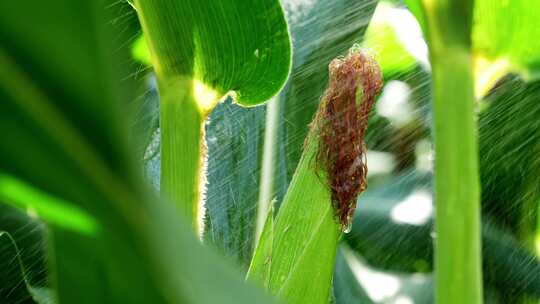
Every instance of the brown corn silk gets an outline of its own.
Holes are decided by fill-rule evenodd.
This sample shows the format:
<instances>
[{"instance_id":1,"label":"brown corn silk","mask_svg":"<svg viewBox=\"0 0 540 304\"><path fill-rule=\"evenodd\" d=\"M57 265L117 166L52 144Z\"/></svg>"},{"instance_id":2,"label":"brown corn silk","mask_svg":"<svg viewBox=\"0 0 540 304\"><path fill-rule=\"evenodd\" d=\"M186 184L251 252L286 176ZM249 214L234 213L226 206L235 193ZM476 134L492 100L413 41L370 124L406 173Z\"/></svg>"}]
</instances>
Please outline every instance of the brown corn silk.
<instances>
[{"instance_id":1,"label":"brown corn silk","mask_svg":"<svg viewBox=\"0 0 540 304\"><path fill-rule=\"evenodd\" d=\"M329 65L329 85L322 98L314 123L319 135L319 147L317 157L317 162L324 166L331 191L332 201L337 217L343 230L348 230L356 205L357 196L367 188L366 178L367 174L366 149L364 138L367 127L369 115L377 95L380 91L383 83L379 67L375 60L357 47L353 47L346 57L334 59Z\"/></svg>"}]
</instances>

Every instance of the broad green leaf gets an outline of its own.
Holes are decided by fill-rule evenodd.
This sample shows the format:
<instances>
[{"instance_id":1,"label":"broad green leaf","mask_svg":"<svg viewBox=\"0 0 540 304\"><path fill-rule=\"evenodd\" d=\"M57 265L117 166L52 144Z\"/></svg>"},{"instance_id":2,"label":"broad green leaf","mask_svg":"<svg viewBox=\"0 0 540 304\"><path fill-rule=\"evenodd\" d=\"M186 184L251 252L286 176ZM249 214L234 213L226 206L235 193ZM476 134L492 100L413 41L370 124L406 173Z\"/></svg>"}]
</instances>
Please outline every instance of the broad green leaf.
<instances>
[{"instance_id":1,"label":"broad green leaf","mask_svg":"<svg viewBox=\"0 0 540 304\"><path fill-rule=\"evenodd\" d=\"M270 272L268 289L280 298L285 299L290 303L324 303L328 302L337 243L341 233L341 227L336 221L330 195L330 190L324 182L324 178L318 175L313 167L318 147L317 140L308 140L308 144L275 221L271 249L262 242L255 255L271 256ZM260 259L259 262L266 263L266 259ZM262 235L268 233L263 230Z\"/></svg>"},{"instance_id":2,"label":"broad green leaf","mask_svg":"<svg viewBox=\"0 0 540 304\"><path fill-rule=\"evenodd\" d=\"M536 232L538 213L538 202L540 198L540 160L538 156L540 152L540 112L540 80L528 83L514 77L508 77L483 101L486 107L479 116L480 159L481 169L483 209L485 215L518 238L530 251L534 252L534 240Z\"/></svg>"},{"instance_id":3,"label":"broad green leaf","mask_svg":"<svg viewBox=\"0 0 540 304\"><path fill-rule=\"evenodd\" d=\"M223 265L216 255L203 248L189 230L183 219L170 210L170 206L155 200L142 183L131 162L121 107L128 97L118 84L122 78L118 72L118 62L124 62L123 51L113 44L114 31L105 17L105 2L76 2L61 0L53 0L46 3L36 1L32 3L4 2L0 3L0 99L0 129L6 143L0 149L0 170L40 192L70 203L92 215L104 229L93 238L52 226L52 281L60 303L207 303L219 301L223 303L268 303L268 299L252 288L243 286L240 278L229 266ZM27 202L28 206L38 205L44 198L33 196L38 202ZM90 273L78 269L92 269ZM54 11L54 15L44 12Z\"/></svg>"},{"instance_id":4,"label":"broad green leaf","mask_svg":"<svg viewBox=\"0 0 540 304\"><path fill-rule=\"evenodd\" d=\"M274 233L273 204L272 204L269 211L260 237L253 257L251 261L251 264L246 277L255 282L257 282L266 288L269 288L271 274L273 241Z\"/></svg>"},{"instance_id":5,"label":"broad green leaf","mask_svg":"<svg viewBox=\"0 0 540 304\"><path fill-rule=\"evenodd\" d=\"M206 138L208 149L207 179L208 183L205 196L206 219L205 223L204 242L216 247L226 256L233 257L241 266L246 271L249 265L253 250L254 229L262 150L265 107L259 107L246 109L234 104L228 100L216 106L210 115L206 130Z\"/></svg>"},{"instance_id":6,"label":"broad green leaf","mask_svg":"<svg viewBox=\"0 0 540 304\"><path fill-rule=\"evenodd\" d=\"M20 207L28 207L34 209L38 215L50 224L57 225L65 229L71 229L83 234L95 235L100 226L93 217L86 212L76 207L71 203L49 195L34 188L17 179L0 172L0 200Z\"/></svg>"},{"instance_id":7,"label":"broad green leaf","mask_svg":"<svg viewBox=\"0 0 540 304\"><path fill-rule=\"evenodd\" d=\"M286 22L278 0L252 1L235 1L231 0L216 2L195 1L181 2L170 0L165 1L142 0L134 2L144 32L152 64L157 77L160 92L161 162L161 193L174 203L181 214L188 218L197 235L202 228L202 191L205 178L204 165L204 120L217 103L227 95L233 97L237 103L246 106L261 104L279 92L288 77L291 63L290 39Z\"/></svg>"},{"instance_id":8,"label":"broad green leaf","mask_svg":"<svg viewBox=\"0 0 540 304\"><path fill-rule=\"evenodd\" d=\"M139 0L135 3L150 51L152 63L160 82L167 82L169 78L182 77L192 78L203 84L207 91L215 91L214 100L198 100L203 108L212 109L205 104L211 105L231 91L235 92L236 102L243 105L250 106L265 102L279 91L288 77L291 59L290 41L286 22L278 0L252 1L237 1L229 0L217 2L197 1L178 2L170 0L166 1Z\"/></svg>"},{"instance_id":9,"label":"broad green leaf","mask_svg":"<svg viewBox=\"0 0 540 304\"><path fill-rule=\"evenodd\" d=\"M540 36L540 21L537 14L540 9L540 2L522 0L506 1L476 0L474 10L474 23L472 36L473 44L473 53L475 57L477 82L479 93L486 93L505 73L516 72L527 79L537 78L540 74L540 41L534 37Z\"/></svg>"},{"instance_id":10,"label":"broad green leaf","mask_svg":"<svg viewBox=\"0 0 540 304\"><path fill-rule=\"evenodd\" d=\"M474 4L474 14L471 37L472 41L472 51L474 62L475 78L475 92L477 99L485 96L501 78L510 73L517 73L529 81L538 78L540 67L540 42L534 38L540 35L540 21L535 13L540 9L540 4L536 1L528 1L524 0L510 1L476 0ZM424 31L428 30L421 7L420 0L404 0L409 8L419 21Z\"/></svg>"},{"instance_id":11,"label":"broad green leaf","mask_svg":"<svg viewBox=\"0 0 540 304\"><path fill-rule=\"evenodd\" d=\"M418 38L411 35L415 32L420 35L420 29L415 30L415 19L406 9L398 7L386 1L379 1L377 7L365 34L363 45L373 50L375 57L380 65L385 79L400 73L405 73L413 69L417 64L417 60L407 48L407 44L418 43Z\"/></svg>"}]
</instances>

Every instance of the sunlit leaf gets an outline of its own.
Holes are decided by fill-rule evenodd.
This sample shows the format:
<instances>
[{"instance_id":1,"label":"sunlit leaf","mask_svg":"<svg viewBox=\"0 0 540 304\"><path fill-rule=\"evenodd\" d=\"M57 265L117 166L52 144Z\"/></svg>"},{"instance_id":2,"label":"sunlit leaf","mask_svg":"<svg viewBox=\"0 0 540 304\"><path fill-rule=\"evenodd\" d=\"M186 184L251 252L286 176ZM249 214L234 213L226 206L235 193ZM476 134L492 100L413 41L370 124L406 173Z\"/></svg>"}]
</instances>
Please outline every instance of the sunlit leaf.
<instances>
[{"instance_id":1,"label":"sunlit leaf","mask_svg":"<svg viewBox=\"0 0 540 304\"><path fill-rule=\"evenodd\" d=\"M363 44L367 47L373 50L375 56L380 65L385 79L400 73L405 73L413 69L417 64L417 60L411 52L412 51L420 52L425 45L421 37L421 31L414 18L406 9L395 6L387 2L380 1L365 34ZM427 56L427 47L425 50Z\"/></svg>"},{"instance_id":2,"label":"sunlit leaf","mask_svg":"<svg viewBox=\"0 0 540 304\"><path fill-rule=\"evenodd\" d=\"M149 47L151 61L160 81L172 76L180 77L185 76L196 79L212 90L217 92L218 99L230 91L234 91L236 96L235 100L242 105L255 105L266 101L279 91L288 77L291 59L290 41L287 26L278 0L253 1L189 1L180 4L174 1L161 1L141 0L135 2ZM167 12L168 18L162 18L161 12ZM142 55L138 58L146 58L139 50L135 53ZM210 100L199 102L216 102Z\"/></svg>"},{"instance_id":3,"label":"sunlit leaf","mask_svg":"<svg viewBox=\"0 0 540 304\"><path fill-rule=\"evenodd\" d=\"M477 80L482 85L491 87L500 77L504 76L504 72L518 72L527 79L537 78L540 74L540 40L535 38L540 36L540 20L537 13L540 9L540 2L536 1L519 0L507 1L477 0L475 4L473 34L473 51L477 64ZM486 90L481 85L480 89Z\"/></svg>"},{"instance_id":4,"label":"sunlit leaf","mask_svg":"<svg viewBox=\"0 0 540 304\"><path fill-rule=\"evenodd\" d=\"M474 61L475 77L475 93L478 98L482 97L503 77L509 73L517 73L528 80L533 80L539 77L540 69L540 40L533 38L540 35L540 21L535 13L540 10L540 3L536 1L519 0L509 1L476 0L474 4L474 16L472 28L472 52ZM419 0L404 0L409 8L419 21L425 32L426 26L423 13L421 9Z\"/></svg>"},{"instance_id":5,"label":"sunlit leaf","mask_svg":"<svg viewBox=\"0 0 540 304\"><path fill-rule=\"evenodd\" d=\"M93 217L84 211L78 208L71 203L63 201L62 199L51 196L32 187L17 179L7 175L0 173L0 200L20 207L26 207L34 209L38 213L41 218L45 219L48 223L62 227L66 229L72 229L80 233L88 234L92 235L97 233L99 225Z\"/></svg>"}]
</instances>

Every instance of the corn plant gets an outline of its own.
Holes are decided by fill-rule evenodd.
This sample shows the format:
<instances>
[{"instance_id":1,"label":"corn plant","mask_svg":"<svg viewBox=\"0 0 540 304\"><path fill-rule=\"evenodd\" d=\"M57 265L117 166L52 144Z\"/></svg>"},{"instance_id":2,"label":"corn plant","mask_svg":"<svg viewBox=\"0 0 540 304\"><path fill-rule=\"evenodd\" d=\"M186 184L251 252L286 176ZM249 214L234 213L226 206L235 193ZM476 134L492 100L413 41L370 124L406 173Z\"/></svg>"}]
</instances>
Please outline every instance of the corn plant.
<instances>
[{"instance_id":1,"label":"corn plant","mask_svg":"<svg viewBox=\"0 0 540 304\"><path fill-rule=\"evenodd\" d=\"M536 303L540 297L539 225L540 181L540 84L538 77L540 58L538 6L534 1L458 0L338 0L334 1L260 0L197 1L193 0L76 1L52 0L48 1L5 1L0 4L0 285L0 303Z\"/></svg>"}]
</instances>

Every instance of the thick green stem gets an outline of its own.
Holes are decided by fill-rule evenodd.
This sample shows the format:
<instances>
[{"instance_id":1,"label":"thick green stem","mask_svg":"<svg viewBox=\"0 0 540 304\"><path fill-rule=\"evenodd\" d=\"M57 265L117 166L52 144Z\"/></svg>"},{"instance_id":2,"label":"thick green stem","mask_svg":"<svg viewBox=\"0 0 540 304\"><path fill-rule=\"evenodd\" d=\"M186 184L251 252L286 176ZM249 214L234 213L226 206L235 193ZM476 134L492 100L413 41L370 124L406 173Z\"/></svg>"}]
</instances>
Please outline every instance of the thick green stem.
<instances>
[{"instance_id":1,"label":"thick green stem","mask_svg":"<svg viewBox=\"0 0 540 304\"><path fill-rule=\"evenodd\" d=\"M161 165L161 193L175 204L182 215L186 217L194 229L198 233L200 229L200 203L204 156L204 132L203 125L206 115L217 101L217 93L209 89L199 81L194 78L194 58L191 41L184 39L176 32L180 29L187 31L192 30L189 23L181 23L182 8L169 1L145 0L136 0L135 4L150 53L152 64L158 80L160 99Z\"/></svg>"},{"instance_id":2,"label":"thick green stem","mask_svg":"<svg viewBox=\"0 0 540 304\"><path fill-rule=\"evenodd\" d=\"M474 89L470 48L470 31L472 4L465 0L454 1L446 0L423 0L428 28L428 38L433 74L433 99L435 154L436 241L435 243L436 299L437 304L455 303L474 304L483 302L481 257L480 196L477 132L475 113Z\"/></svg>"},{"instance_id":3,"label":"thick green stem","mask_svg":"<svg viewBox=\"0 0 540 304\"><path fill-rule=\"evenodd\" d=\"M446 53L437 54L442 60L433 60L433 67L435 150L436 238L435 263L437 286L436 300L438 304L451 303L482 303L482 297L480 223L480 198L478 168L478 156L476 126L474 115L473 84L472 83L470 54L461 50L449 49Z\"/></svg>"},{"instance_id":4,"label":"thick green stem","mask_svg":"<svg viewBox=\"0 0 540 304\"><path fill-rule=\"evenodd\" d=\"M170 86L160 84L161 104L160 112L161 152L161 193L176 204L181 214L185 216L192 224L195 231L199 232L200 224L199 215L201 178L205 151L204 144L204 134L203 123L204 119L193 96L189 80L184 80Z\"/></svg>"}]
</instances>

